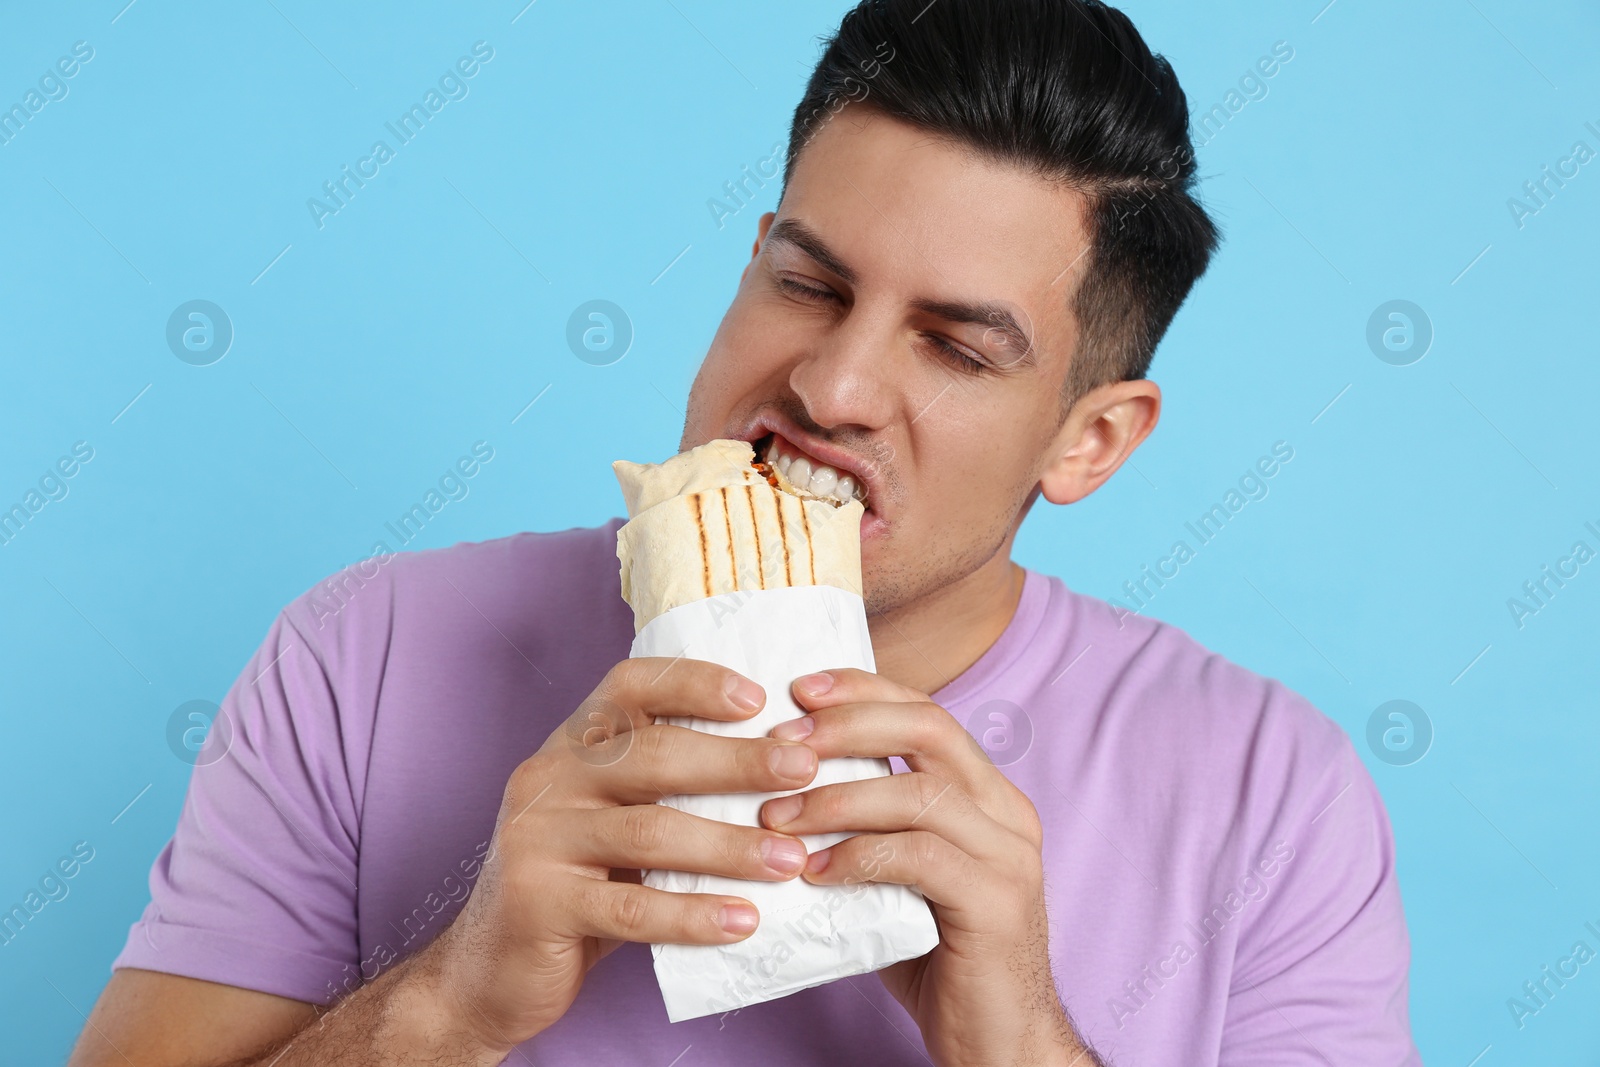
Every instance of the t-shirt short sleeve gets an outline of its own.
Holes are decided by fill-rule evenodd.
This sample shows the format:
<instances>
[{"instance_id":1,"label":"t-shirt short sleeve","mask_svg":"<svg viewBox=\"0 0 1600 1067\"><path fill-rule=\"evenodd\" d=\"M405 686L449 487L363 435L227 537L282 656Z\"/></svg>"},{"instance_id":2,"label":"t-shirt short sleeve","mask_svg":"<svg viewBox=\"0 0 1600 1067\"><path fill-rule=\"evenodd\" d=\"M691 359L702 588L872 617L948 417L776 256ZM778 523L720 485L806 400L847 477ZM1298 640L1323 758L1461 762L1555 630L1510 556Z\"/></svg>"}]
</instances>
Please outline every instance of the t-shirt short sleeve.
<instances>
[{"instance_id":1,"label":"t-shirt short sleeve","mask_svg":"<svg viewBox=\"0 0 1600 1067\"><path fill-rule=\"evenodd\" d=\"M1324 743L1317 746L1321 768L1315 783L1275 825L1256 885L1266 894L1252 922L1241 932L1218 1063L1222 1067L1322 1067L1329 1064L1421 1065L1410 1035L1408 1004L1409 945L1396 870L1393 835L1379 792L1346 735L1330 723Z\"/></svg>"},{"instance_id":2,"label":"t-shirt short sleeve","mask_svg":"<svg viewBox=\"0 0 1600 1067\"><path fill-rule=\"evenodd\" d=\"M321 652L285 610L277 616L259 649L229 690L197 756L176 831L153 865L149 879L151 900L111 967L146 969L227 984L319 1004L332 1000L335 979L359 958L356 915L359 801L352 771L361 757L344 733L332 675Z\"/></svg>"}]
</instances>

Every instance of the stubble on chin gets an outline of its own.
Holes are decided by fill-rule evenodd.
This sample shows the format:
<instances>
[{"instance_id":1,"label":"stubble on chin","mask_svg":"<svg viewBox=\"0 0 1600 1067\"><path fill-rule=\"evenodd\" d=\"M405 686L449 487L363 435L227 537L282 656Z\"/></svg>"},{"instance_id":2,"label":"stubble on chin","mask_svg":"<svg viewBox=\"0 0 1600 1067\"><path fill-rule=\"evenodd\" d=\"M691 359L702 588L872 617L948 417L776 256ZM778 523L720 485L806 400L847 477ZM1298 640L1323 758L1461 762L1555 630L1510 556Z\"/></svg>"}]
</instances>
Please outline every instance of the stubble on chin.
<instances>
[{"instance_id":1,"label":"stubble on chin","mask_svg":"<svg viewBox=\"0 0 1600 1067\"><path fill-rule=\"evenodd\" d=\"M875 547L877 558L870 565L863 559L864 600L868 617L902 610L964 580L998 556L1009 557L1008 541L1038 483L1030 481L1007 495L1014 503L987 522L975 523L961 530L948 523L932 543L915 549L896 544L897 531L891 524Z\"/></svg>"},{"instance_id":2,"label":"stubble on chin","mask_svg":"<svg viewBox=\"0 0 1600 1067\"><path fill-rule=\"evenodd\" d=\"M967 578L1005 548L1006 531L1002 529L997 533L988 530L981 536L963 545L948 543L931 546L928 551L903 552L896 549L891 536L879 542L881 552L888 558L877 561L870 569L864 567L863 582L865 607L868 617L896 612L935 595Z\"/></svg>"}]
</instances>

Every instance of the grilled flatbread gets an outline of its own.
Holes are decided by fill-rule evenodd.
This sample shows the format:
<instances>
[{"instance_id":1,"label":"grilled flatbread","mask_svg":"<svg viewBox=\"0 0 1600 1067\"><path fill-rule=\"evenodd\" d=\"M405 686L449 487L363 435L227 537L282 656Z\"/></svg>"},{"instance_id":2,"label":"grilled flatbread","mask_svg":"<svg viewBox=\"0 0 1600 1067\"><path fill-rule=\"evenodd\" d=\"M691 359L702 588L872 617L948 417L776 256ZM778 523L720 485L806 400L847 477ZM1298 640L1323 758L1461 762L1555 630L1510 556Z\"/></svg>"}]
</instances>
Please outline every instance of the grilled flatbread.
<instances>
[{"instance_id":1,"label":"grilled flatbread","mask_svg":"<svg viewBox=\"0 0 1600 1067\"><path fill-rule=\"evenodd\" d=\"M657 616L679 605L720 594L807 585L832 585L862 595L859 527L865 506L854 500L844 504L797 490L777 470L756 462L750 442L722 439L703 444L657 465L617 460L613 465L630 519L618 532L622 595L634 609L636 632Z\"/></svg>"}]
</instances>

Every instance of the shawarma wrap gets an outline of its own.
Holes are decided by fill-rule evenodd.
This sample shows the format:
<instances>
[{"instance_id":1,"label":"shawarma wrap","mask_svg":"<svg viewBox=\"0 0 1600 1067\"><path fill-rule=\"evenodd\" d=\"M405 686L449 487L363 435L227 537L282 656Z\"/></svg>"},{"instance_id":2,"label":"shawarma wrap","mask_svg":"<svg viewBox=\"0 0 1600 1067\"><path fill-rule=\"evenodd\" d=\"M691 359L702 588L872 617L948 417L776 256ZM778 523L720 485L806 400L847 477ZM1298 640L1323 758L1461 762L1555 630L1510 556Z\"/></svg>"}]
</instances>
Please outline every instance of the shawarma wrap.
<instances>
[{"instance_id":1,"label":"shawarma wrap","mask_svg":"<svg viewBox=\"0 0 1600 1067\"><path fill-rule=\"evenodd\" d=\"M850 493L828 498L796 488L779 466L756 462L752 445L740 440L715 440L658 464L614 463L630 519L618 533L621 591L635 612L634 657L693 658L722 664L757 682L768 696L764 707L748 720L724 721L671 715L660 722L725 736L762 738L779 723L804 714L789 691L794 678L822 669L876 670L863 598L859 528L865 505ZM774 883L671 870L648 870L641 876L646 887L672 892L738 895L758 908L761 924L745 941L727 945L651 944L653 963L669 1021L676 1022L745 1007L924 954L938 942L938 930L928 905L916 888L879 882L823 887L798 878ZM780 792L670 795L657 802L703 818L744 826L760 826L760 806ZM892 769L884 758L836 757L823 760L808 788L887 775ZM851 835L844 831L800 836L809 851L824 849Z\"/></svg>"},{"instance_id":2,"label":"shawarma wrap","mask_svg":"<svg viewBox=\"0 0 1600 1067\"><path fill-rule=\"evenodd\" d=\"M630 520L618 534L622 595L634 609L636 633L657 616L679 605L724 593L813 585L831 585L862 595L859 526L865 508L857 499L843 504L795 488L777 468L756 462L753 447L746 441L718 439L692 449L659 464L641 464L623 460L613 463Z\"/></svg>"}]
</instances>

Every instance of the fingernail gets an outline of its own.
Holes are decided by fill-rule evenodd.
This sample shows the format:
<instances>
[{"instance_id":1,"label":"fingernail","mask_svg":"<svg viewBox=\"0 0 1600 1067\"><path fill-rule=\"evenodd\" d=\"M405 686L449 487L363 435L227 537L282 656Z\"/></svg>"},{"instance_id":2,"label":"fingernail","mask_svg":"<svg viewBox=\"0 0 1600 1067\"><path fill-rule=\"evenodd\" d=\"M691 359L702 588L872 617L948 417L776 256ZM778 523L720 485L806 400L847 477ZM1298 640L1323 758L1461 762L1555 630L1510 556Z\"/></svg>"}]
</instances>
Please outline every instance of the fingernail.
<instances>
[{"instance_id":1,"label":"fingernail","mask_svg":"<svg viewBox=\"0 0 1600 1067\"><path fill-rule=\"evenodd\" d=\"M797 796L787 796L773 799L766 804L764 809L766 821L769 825L782 825L792 821L800 812L803 806L803 801Z\"/></svg>"},{"instance_id":2,"label":"fingernail","mask_svg":"<svg viewBox=\"0 0 1600 1067\"><path fill-rule=\"evenodd\" d=\"M724 691L731 703L742 711L755 711L763 705L765 694L763 688L755 682L738 675L730 675L724 685Z\"/></svg>"},{"instance_id":3,"label":"fingernail","mask_svg":"<svg viewBox=\"0 0 1600 1067\"><path fill-rule=\"evenodd\" d=\"M815 766L815 754L809 747L799 744L784 744L774 748L769 755L769 766L777 775L794 780L804 780L810 776Z\"/></svg>"},{"instance_id":4,"label":"fingernail","mask_svg":"<svg viewBox=\"0 0 1600 1067\"><path fill-rule=\"evenodd\" d=\"M786 875L796 873L806 862L806 850L800 842L791 838L768 838L762 842L761 851L763 860L770 869L778 873Z\"/></svg>"},{"instance_id":5,"label":"fingernail","mask_svg":"<svg viewBox=\"0 0 1600 1067\"><path fill-rule=\"evenodd\" d=\"M826 693L832 688L834 681L832 675L826 672L820 672L800 677L795 683L801 690L809 695L818 696Z\"/></svg>"},{"instance_id":6,"label":"fingernail","mask_svg":"<svg viewBox=\"0 0 1600 1067\"><path fill-rule=\"evenodd\" d=\"M820 873L826 869L831 861L831 848L811 854L806 862L806 873L811 874Z\"/></svg>"},{"instance_id":7,"label":"fingernail","mask_svg":"<svg viewBox=\"0 0 1600 1067\"><path fill-rule=\"evenodd\" d=\"M815 725L813 717L808 715L782 722L771 731L771 736L778 739L792 741L800 741L807 737L813 732Z\"/></svg>"},{"instance_id":8,"label":"fingernail","mask_svg":"<svg viewBox=\"0 0 1600 1067\"><path fill-rule=\"evenodd\" d=\"M758 926L759 918L754 908L747 905L723 905L719 913L719 924L726 932L736 934L747 934Z\"/></svg>"}]
</instances>

